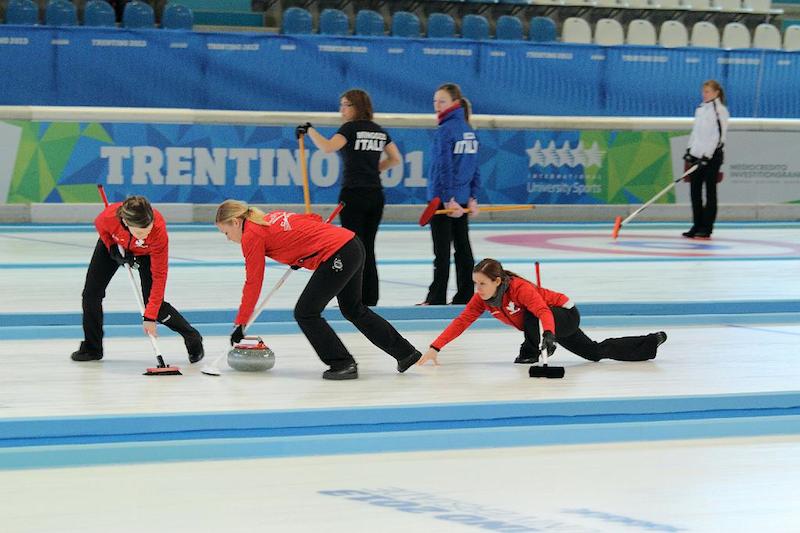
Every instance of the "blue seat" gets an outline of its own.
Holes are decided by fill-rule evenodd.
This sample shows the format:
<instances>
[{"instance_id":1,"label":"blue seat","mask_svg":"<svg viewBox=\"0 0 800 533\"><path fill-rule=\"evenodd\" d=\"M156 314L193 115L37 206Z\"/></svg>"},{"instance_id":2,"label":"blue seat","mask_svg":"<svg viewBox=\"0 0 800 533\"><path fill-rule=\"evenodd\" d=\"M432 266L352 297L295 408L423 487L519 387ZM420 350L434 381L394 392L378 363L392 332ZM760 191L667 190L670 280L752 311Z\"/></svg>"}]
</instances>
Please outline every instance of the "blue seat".
<instances>
[{"instance_id":1,"label":"blue seat","mask_svg":"<svg viewBox=\"0 0 800 533\"><path fill-rule=\"evenodd\" d=\"M115 13L113 8L109 3L104 0L91 0L85 5L84 12L84 26L95 27L116 27L116 22Z\"/></svg>"},{"instance_id":2,"label":"blue seat","mask_svg":"<svg viewBox=\"0 0 800 533\"><path fill-rule=\"evenodd\" d=\"M427 35L431 38L453 38L455 35L455 24L454 20L450 15L442 13L432 13L428 18L428 30Z\"/></svg>"},{"instance_id":3,"label":"blue seat","mask_svg":"<svg viewBox=\"0 0 800 533\"><path fill-rule=\"evenodd\" d=\"M155 18L153 8L148 4L138 1L134 1L126 4L123 13L123 26L126 28L153 28L155 25Z\"/></svg>"},{"instance_id":4,"label":"blue seat","mask_svg":"<svg viewBox=\"0 0 800 533\"><path fill-rule=\"evenodd\" d=\"M282 19L281 33L286 34L312 34L312 18L310 12L304 8L296 7L290 7L284 11Z\"/></svg>"},{"instance_id":5,"label":"blue seat","mask_svg":"<svg viewBox=\"0 0 800 533\"><path fill-rule=\"evenodd\" d=\"M194 17L191 9L183 5L170 3L165 8L162 17L162 27L168 29L180 29L191 30L193 27Z\"/></svg>"},{"instance_id":6,"label":"blue seat","mask_svg":"<svg viewBox=\"0 0 800 533\"><path fill-rule=\"evenodd\" d=\"M421 27L419 19L416 14L404 11L399 11L394 13L392 19L391 34L396 37L415 38L420 37L421 33Z\"/></svg>"},{"instance_id":7,"label":"blue seat","mask_svg":"<svg viewBox=\"0 0 800 533\"><path fill-rule=\"evenodd\" d=\"M486 18L483 15L469 14L462 17L462 37L466 39L481 40L485 40L489 39L489 24Z\"/></svg>"},{"instance_id":8,"label":"blue seat","mask_svg":"<svg viewBox=\"0 0 800 533\"><path fill-rule=\"evenodd\" d=\"M382 16L376 11L367 9L362 9L356 14L355 35L376 36L384 36L384 21Z\"/></svg>"},{"instance_id":9,"label":"blue seat","mask_svg":"<svg viewBox=\"0 0 800 533\"><path fill-rule=\"evenodd\" d=\"M496 26L496 39L503 40L523 40L523 30L522 23L519 18L509 15L502 15L497 19Z\"/></svg>"},{"instance_id":10,"label":"blue seat","mask_svg":"<svg viewBox=\"0 0 800 533\"><path fill-rule=\"evenodd\" d=\"M45 16L45 24L53 26L78 26L77 11L74 4L66 0L51 0L46 7Z\"/></svg>"},{"instance_id":11,"label":"blue seat","mask_svg":"<svg viewBox=\"0 0 800 533\"><path fill-rule=\"evenodd\" d=\"M38 6L31 0L10 0L6 9L6 24L29 25L34 25L38 24L39 15Z\"/></svg>"},{"instance_id":12,"label":"blue seat","mask_svg":"<svg viewBox=\"0 0 800 533\"><path fill-rule=\"evenodd\" d=\"M532 42L554 42L557 38L555 22L548 17L538 16L531 19L529 31L529 37Z\"/></svg>"},{"instance_id":13,"label":"blue seat","mask_svg":"<svg viewBox=\"0 0 800 533\"><path fill-rule=\"evenodd\" d=\"M319 30L319 34L330 35L349 35L349 22L347 17L344 12L338 9L328 8L329 9L324 9L320 15Z\"/></svg>"}]
</instances>

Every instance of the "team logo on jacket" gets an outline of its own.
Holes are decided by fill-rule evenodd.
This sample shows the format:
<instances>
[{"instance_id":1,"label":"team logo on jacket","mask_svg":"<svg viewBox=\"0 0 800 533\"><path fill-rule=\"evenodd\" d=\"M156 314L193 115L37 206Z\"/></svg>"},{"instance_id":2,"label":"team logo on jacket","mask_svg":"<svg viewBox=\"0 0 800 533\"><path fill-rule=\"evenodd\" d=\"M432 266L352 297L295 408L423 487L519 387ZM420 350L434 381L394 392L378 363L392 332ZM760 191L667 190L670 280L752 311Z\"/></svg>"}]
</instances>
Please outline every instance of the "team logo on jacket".
<instances>
[{"instance_id":1,"label":"team logo on jacket","mask_svg":"<svg viewBox=\"0 0 800 533\"><path fill-rule=\"evenodd\" d=\"M463 139L458 141L455 143L453 153L456 154L477 154L478 150L478 142L474 132L463 132Z\"/></svg>"},{"instance_id":2,"label":"team logo on jacket","mask_svg":"<svg viewBox=\"0 0 800 533\"><path fill-rule=\"evenodd\" d=\"M343 263L341 259L337 256L334 260L332 267L333 270L337 272L341 272L343 269Z\"/></svg>"},{"instance_id":3,"label":"team logo on jacket","mask_svg":"<svg viewBox=\"0 0 800 533\"><path fill-rule=\"evenodd\" d=\"M513 315L520 311L520 308L516 307L515 303L511 300L506 307L506 308L509 312L509 314Z\"/></svg>"},{"instance_id":4,"label":"team logo on jacket","mask_svg":"<svg viewBox=\"0 0 800 533\"><path fill-rule=\"evenodd\" d=\"M292 228L289 219L294 213L282 212L277 212L270 214L266 221L267 225L273 225L279 223L281 227L284 231L290 231Z\"/></svg>"},{"instance_id":5,"label":"team logo on jacket","mask_svg":"<svg viewBox=\"0 0 800 533\"><path fill-rule=\"evenodd\" d=\"M142 248L146 248L147 246L144 240L142 239L136 239L135 244L136 247Z\"/></svg>"}]
</instances>

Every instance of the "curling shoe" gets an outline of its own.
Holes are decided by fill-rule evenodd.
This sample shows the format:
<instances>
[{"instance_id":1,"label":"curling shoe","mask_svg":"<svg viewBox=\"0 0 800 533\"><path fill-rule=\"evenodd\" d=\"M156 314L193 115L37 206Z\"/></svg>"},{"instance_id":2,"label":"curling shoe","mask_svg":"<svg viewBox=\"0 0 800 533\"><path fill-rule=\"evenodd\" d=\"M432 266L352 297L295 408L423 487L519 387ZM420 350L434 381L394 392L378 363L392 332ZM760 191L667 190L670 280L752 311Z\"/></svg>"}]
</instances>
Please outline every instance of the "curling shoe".
<instances>
[{"instance_id":1,"label":"curling shoe","mask_svg":"<svg viewBox=\"0 0 800 533\"><path fill-rule=\"evenodd\" d=\"M322 378L328 380L349 380L358 378L357 364L354 362L341 369L337 370L331 368L323 372Z\"/></svg>"},{"instance_id":2,"label":"curling shoe","mask_svg":"<svg viewBox=\"0 0 800 533\"><path fill-rule=\"evenodd\" d=\"M202 342L202 336L198 335L184 339L184 342L187 349L189 362L192 364L196 363L202 360L204 356L204 350Z\"/></svg>"},{"instance_id":3,"label":"curling shoe","mask_svg":"<svg viewBox=\"0 0 800 533\"><path fill-rule=\"evenodd\" d=\"M398 361L397 368L398 372L403 373L407 370L412 366L417 363L422 356L421 352L415 349L412 354L405 358Z\"/></svg>"},{"instance_id":4,"label":"curling shoe","mask_svg":"<svg viewBox=\"0 0 800 533\"><path fill-rule=\"evenodd\" d=\"M667 334L664 331L660 331L655 333L657 341L657 347L661 345L666 342L667 338Z\"/></svg>"},{"instance_id":5,"label":"curling shoe","mask_svg":"<svg viewBox=\"0 0 800 533\"><path fill-rule=\"evenodd\" d=\"M74 361L83 362L99 360L103 359L103 354L98 352L92 351L86 348L86 343L82 341L78 350L77 350L71 354L71 359Z\"/></svg>"},{"instance_id":6,"label":"curling shoe","mask_svg":"<svg viewBox=\"0 0 800 533\"><path fill-rule=\"evenodd\" d=\"M514 361L515 364L536 364L539 360L539 354L523 353L521 352Z\"/></svg>"}]
</instances>

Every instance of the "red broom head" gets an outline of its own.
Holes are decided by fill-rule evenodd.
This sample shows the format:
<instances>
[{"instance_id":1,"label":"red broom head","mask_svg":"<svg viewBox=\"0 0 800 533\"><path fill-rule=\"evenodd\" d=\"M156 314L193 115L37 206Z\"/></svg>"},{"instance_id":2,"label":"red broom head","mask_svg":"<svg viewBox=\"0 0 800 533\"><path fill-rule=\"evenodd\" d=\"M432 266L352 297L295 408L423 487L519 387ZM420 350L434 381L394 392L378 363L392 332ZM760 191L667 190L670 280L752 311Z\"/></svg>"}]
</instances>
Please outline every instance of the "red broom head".
<instances>
[{"instance_id":1,"label":"red broom head","mask_svg":"<svg viewBox=\"0 0 800 533\"><path fill-rule=\"evenodd\" d=\"M441 203L440 199L437 197L430 201L421 215L419 219L419 225L424 226L428 224L430 220L434 215L436 211L439 207Z\"/></svg>"},{"instance_id":2,"label":"red broom head","mask_svg":"<svg viewBox=\"0 0 800 533\"><path fill-rule=\"evenodd\" d=\"M612 238L617 239L620 230L622 225L622 217L618 215L615 219L614 227L612 233Z\"/></svg>"}]
</instances>

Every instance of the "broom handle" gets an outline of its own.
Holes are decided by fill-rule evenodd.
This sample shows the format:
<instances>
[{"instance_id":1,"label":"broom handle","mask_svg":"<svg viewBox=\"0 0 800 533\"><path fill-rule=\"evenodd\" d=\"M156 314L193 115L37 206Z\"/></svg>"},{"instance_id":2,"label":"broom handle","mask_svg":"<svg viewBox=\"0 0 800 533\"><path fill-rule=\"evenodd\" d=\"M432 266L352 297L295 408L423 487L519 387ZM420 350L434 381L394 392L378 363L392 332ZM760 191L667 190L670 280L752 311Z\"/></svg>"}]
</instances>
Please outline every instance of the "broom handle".
<instances>
[{"instance_id":1,"label":"broom handle","mask_svg":"<svg viewBox=\"0 0 800 533\"><path fill-rule=\"evenodd\" d=\"M651 205L675 186L679 182L697 169L698 165L696 164L687 170L679 177L673 180L670 184L657 194L650 200L636 210L621 222L620 227L625 225L642 211Z\"/></svg>"},{"instance_id":2,"label":"broom handle","mask_svg":"<svg viewBox=\"0 0 800 533\"><path fill-rule=\"evenodd\" d=\"M127 272L129 281L135 296L138 307L143 318L144 318L145 308L142 294L141 293L133 275L131 266L127 263L124 264L125 268ZM152 335L148 333L148 337L155 355L161 368L165 366L162 355L156 340ZM109 205L109 203L105 192L103 186L98 184L98 191L106 209ZM124 258L125 254L125 250L122 245L117 244L120 253Z\"/></svg>"},{"instance_id":3,"label":"broom handle","mask_svg":"<svg viewBox=\"0 0 800 533\"><path fill-rule=\"evenodd\" d=\"M482 212L494 212L509 211L524 210L533 209L536 207L532 205L509 205L505 206L481 207L480 210ZM440 209L436 210L434 214L445 214L450 213L456 211L455 209Z\"/></svg>"},{"instance_id":4,"label":"broom handle","mask_svg":"<svg viewBox=\"0 0 800 533\"><path fill-rule=\"evenodd\" d=\"M305 135L300 135L298 138L300 163L301 167L303 190L304 198L305 214L310 214L311 212L310 198L309 183L307 165L305 157L305 148L304 139Z\"/></svg>"}]
</instances>

